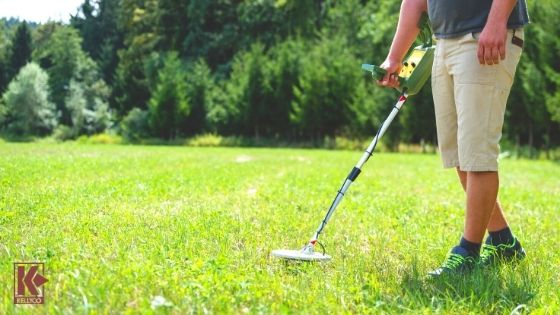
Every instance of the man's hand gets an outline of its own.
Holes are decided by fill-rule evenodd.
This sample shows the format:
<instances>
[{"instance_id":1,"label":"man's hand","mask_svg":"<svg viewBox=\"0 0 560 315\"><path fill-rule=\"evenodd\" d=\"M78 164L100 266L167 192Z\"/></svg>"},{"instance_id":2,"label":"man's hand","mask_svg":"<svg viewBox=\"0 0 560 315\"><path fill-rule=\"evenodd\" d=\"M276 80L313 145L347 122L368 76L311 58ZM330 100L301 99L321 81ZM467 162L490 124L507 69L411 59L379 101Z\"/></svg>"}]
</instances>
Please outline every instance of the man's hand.
<instances>
[{"instance_id":1,"label":"man's hand","mask_svg":"<svg viewBox=\"0 0 560 315\"><path fill-rule=\"evenodd\" d=\"M484 28L479 38L477 54L480 64L485 65L495 65L499 64L500 60L504 60L506 56L506 47L507 29L505 24L497 25L493 25L487 24Z\"/></svg>"},{"instance_id":2,"label":"man's hand","mask_svg":"<svg viewBox=\"0 0 560 315\"><path fill-rule=\"evenodd\" d=\"M517 2L517 0L493 0L491 9L485 26L479 38L477 56L481 65L486 65L484 64L490 65L499 64L500 60L504 60L506 56L507 21L513 9Z\"/></svg>"},{"instance_id":3,"label":"man's hand","mask_svg":"<svg viewBox=\"0 0 560 315\"><path fill-rule=\"evenodd\" d=\"M395 87L399 86L398 75L402 67L402 61L404 58L406 53L415 40L420 30L418 26L422 13L427 11L427 0L402 0L397 29L387 58L380 67L388 71L382 80L377 81L378 85L386 87Z\"/></svg>"},{"instance_id":4,"label":"man's hand","mask_svg":"<svg viewBox=\"0 0 560 315\"><path fill-rule=\"evenodd\" d=\"M399 86L398 74L403 66L401 62L396 60L392 60L388 58L379 66L387 71L382 80L377 81L378 86L389 87L394 88Z\"/></svg>"}]
</instances>

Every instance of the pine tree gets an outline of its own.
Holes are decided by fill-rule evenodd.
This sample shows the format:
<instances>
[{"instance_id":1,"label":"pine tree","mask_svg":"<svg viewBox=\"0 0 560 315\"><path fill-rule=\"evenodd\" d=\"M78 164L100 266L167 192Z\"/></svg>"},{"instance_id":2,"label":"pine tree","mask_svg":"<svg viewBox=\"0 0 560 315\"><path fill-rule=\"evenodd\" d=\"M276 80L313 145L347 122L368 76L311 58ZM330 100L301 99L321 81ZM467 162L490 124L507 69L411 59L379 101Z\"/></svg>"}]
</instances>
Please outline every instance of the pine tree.
<instances>
[{"instance_id":1,"label":"pine tree","mask_svg":"<svg viewBox=\"0 0 560 315\"><path fill-rule=\"evenodd\" d=\"M8 82L19 72L21 68L25 66L31 60L32 52L32 43L31 34L26 22L24 20L18 27L15 34L12 45L10 54L9 67L9 71Z\"/></svg>"},{"instance_id":2,"label":"pine tree","mask_svg":"<svg viewBox=\"0 0 560 315\"><path fill-rule=\"evenodd\" d=\"M176 52L172 52L167 55L165 59L164 66L160 71L158 77L158 83L149 102L150 126L153 132L158 136L165 139L174 139L178 134L187 117L190 112L190 106L186 90L185 76L183 72L181 62Z\"/></svg>"},{"instance_id":3,"label":"pine tree","mask_svg":"<svg viewBox=\"0 0 560 315\"><path fill-rule=\"evenodd\" d=\"M117 51L123 47L123 33L118 24L118 15L120 11L120 0L99 0L97 1L85 0L80 9L81 14L72 16L70 21L71 25L79 31L83 39L82 48L94 61L98 62L104 80L109 83L112 83L118 62L118 58Z\"/></svg>"}]
</instances>

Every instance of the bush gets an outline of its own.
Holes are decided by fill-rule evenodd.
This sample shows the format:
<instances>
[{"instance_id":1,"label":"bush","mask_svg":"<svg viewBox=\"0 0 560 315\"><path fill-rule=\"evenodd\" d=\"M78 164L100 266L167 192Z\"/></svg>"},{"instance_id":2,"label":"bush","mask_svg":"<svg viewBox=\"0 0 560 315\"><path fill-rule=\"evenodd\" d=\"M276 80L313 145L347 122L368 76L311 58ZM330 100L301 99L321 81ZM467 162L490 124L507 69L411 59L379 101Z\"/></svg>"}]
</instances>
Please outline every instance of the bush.
<instances>
[{"instance_id":1,"label":"bush","mask_svg":"<svg viewBox=\"0 0 560 315\"><path fill-rule=\"evenodd\" d=\"M72 79L70 82L68 95L65 100L67 108L70 114L72 123L72 128L75 135L85 134L90 135L102 132L111 126L112 120L112 116L107 101L109 90L105 83L101 80L94 82L82 82Z\"/></svg>"},{"instance_id":2,"label":"bush","mask_svg":"<svg viewBox=\"0 0 560 315\"><path fill-rule=\"evenodd\" d=\"M325 137L322 147L329 149L344 150L365 150L371 142L371 138L366 140L362 139L349 138L340 136L337 136L333 138L329 137ZM376 152L383 152L387 150L381 141L376 145Z\"/></svg>"},{"instance_id":3,"label":"bush","mask_svg":"<svg viewBox=\"0 0 560 315\"><path fill-rule=\"evenodd\" d=\"M52 135L53 138L58 141L65 141L75 139L76 135L75 131L71 127L64 125L59 125L54 131Z\"/></svg>"},{"instance_id":4,"label":"bush","mask_svg":"<svg viewBox=\"0 0 560 315\"><path fill-rule=\"evenodd\" d=\"M100 134L94 135L87 137L89 136L82 136L77 139L77 142L81 144L120 144L122 143L122 139L120 136L106 133L102 133Z\"/></svg>"},{"instance_id":5,"label":"bush","mask_svg":"<svg viewBox=\"0 0 560 315\"><path fill-rule=\"evenodd\" d=\"M222 146L223 137L216 134L202 134L204 135L199 135L187 140L185 143L187 146L200 147L215 147Z\"/></svg>"},{"instance_id":6,"label":"bush","mask_svg":"<svg viewBox=\"0 0 560 315\"><path fill-rule=\"evenodd\" d=\"M137 108L133 108L125 117L120 124L120 135L124 138L126 142L135 143L139 142L143 139L149 137L149 122L148 124L149 115L148 111Z\"/></svg>"},{"instance_id":7,"label":"bush","mask_svg":"<svg viewBox=\"0 0 560 315\"><path fill-rule=\"evenodd\" d=\"M7 90L3 97L5 108L0 111L3 112L3 124L6 128L8 132L18 136L33 135L43 135L51 132L57 124L57 117L55 105L49 101L49 94L48 85L49 77L47 73L34 63L29 63L24 67L9 85Z\"/></svg>"}]
</instances>

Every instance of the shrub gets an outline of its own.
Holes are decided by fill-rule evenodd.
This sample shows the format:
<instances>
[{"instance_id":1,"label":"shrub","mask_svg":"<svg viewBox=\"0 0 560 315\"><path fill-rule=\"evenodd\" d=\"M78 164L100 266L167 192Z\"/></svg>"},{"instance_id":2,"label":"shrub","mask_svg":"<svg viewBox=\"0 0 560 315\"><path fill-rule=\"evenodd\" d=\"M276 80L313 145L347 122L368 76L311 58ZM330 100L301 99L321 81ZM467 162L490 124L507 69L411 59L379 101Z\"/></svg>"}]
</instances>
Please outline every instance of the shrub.
<instances>
[{"instance_id":1,"label":"shrub","mask_svg":"<svg viewBox=\"0 0 560 315\"><path fill-rule=\"evenodd\" d=\"M120 124L120 135L124 138L126 142L136 143L145 138L149 137L149 123L148 125L149 114L147 110L142 110L138 108L133 108L125 117Z\"/></svg>"},{"instance_id":2,"label":"shrub","mask_svg":"<svg viewBox=\"0 0 560 315\"><path fill-rule=\"evenodd\" d=\"M9 132L19 136L32 135L43 135L51 132L57 124L57 117L55 105L49 101L49 95L48 84L49 78L47 73L34 63L29 63L24 67L9 85L7 90L3 97L5 105L4 113L3 124Z\"/></svg>"},{"instance_id":3,"label":"shrub","mask_svg":"<svg viewBox=\"0 0 560 315\"><path fill-rule=\"evenodd\" d=\"M108 96L109 92L108 88L102 80L86 83L75 80L71 80L69 87L69 93L65 100L67 109L70 113L72 124L72 128L75 135L85 134L90 135L102 132L111 126L112 120L112 116L108 104L106 100Z\"/></svg>"},{"instance_id":4,"label":"shrub","mask_svg":"<svg viewBox=\"0 0 560 315\"><path fill-rule=\"evenodd\" d=\"M74 131L71 127L64 125L59 125L54 131L52 135L55 140L60 141L65 141L75 139L76 135Z\"/></svg>"},{"instance_id":5,"label":"shrub","mask_svg":"<svg viewBox=\"0 0 560 315\"><path fill-rule=\"evenodd\" d=\"M199 135L187 140L186 143L187 146L202 147L216 147L224 145L222 143L223 137L216 134L202 134L204 135Z\"/></svg>"},{"instance_id":6,"label":"shrub","mask_svg":"<svg viewBox=\"0 0 560 315\"><path fill-rule=\"evenodd\" d=\"M106 133L100 133L102 134L98 134L90 136L89 137L84 135L78 138L77 142L81 144L120 144L122 143L122 139L120 136Z\"/></svg>"}]
</instances>

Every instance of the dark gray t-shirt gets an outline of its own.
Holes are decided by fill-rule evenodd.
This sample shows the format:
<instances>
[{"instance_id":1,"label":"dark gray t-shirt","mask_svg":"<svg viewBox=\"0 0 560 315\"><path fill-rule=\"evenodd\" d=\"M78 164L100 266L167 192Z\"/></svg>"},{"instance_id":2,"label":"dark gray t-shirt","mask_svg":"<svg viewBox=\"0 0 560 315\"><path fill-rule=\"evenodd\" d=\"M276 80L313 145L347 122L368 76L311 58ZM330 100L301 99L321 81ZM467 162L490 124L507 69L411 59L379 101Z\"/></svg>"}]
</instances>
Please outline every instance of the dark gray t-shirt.
<instances>
[{"instance_id":1,"label":"dark gray t-shirt","mask_svg":"<svg viewBox=\"0 0 560 315\"><path fill-rule=\"evenodd\" d=\"M451 38L463 35L472 32L480 32L484 28L493 2L492 0L428 0L428 13L436 38ZM508 28L519 28L529 23L526 0L517 0L517 4L513 9L508 21Z\"/></svg>"}]
</instances>

